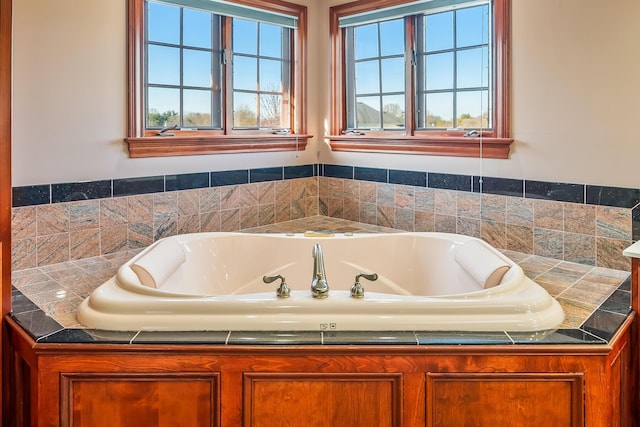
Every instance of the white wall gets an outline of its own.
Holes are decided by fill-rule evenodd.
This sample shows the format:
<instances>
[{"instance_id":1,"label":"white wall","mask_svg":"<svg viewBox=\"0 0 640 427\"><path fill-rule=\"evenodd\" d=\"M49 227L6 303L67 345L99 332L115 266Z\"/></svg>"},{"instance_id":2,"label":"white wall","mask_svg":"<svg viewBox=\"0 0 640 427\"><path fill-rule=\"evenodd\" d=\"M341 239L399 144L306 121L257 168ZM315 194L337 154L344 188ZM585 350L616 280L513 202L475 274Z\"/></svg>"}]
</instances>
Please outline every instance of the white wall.
<instances>
[{"instance_id":1,"label":"white wall","mask_svg":"<svg viewBox=\"0 0 640 427\"><path fill-rule=\"evenodd\" d=\"M636 164L640 156L640 132L636 123L640 115L639 89L637 83L640 79L640 27L636 21L640 13L640 2L636 0L512 0L512 91L513 143L509 160L470 159L415 155L332 153L320 136L324 133L329 107L328 7L345 0L296 0L309 7L309 86L308 90L309 132L316 135L305 152L296 157L295 153L235 154L148 159L129 159L122 139L126 132L126 0L75 0L32 0L14 2L14 79L13 186L150 175L313 163L317 162L426 171L487 175L492 176L640 188Z\"/></svg>"}]
</instances>

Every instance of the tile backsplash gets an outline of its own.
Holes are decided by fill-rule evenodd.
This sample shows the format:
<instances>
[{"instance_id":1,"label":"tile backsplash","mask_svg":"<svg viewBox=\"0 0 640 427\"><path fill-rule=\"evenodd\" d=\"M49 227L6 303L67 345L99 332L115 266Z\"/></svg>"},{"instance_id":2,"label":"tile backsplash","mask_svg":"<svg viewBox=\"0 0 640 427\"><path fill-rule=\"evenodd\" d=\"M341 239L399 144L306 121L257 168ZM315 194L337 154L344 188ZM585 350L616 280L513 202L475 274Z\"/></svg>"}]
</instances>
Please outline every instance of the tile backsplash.
<instances>
[{"instance_id":1,"label":"tile backsplash","mask_svg":"<svg viewBox=\"0 0 640 427\"><path fill-rule=\"evenodd\" d=\"M145 247L160 238L177 234L202 231L234 231L317 215L322 215L410 231L433 231L458 233L483 238L495 247L562 260L622 270L629 270L629 260L622 256L622 250L640 237L640 189L633 189L422 172L323 164L185 174L17 187L13 188L12 246L14 271Z\"/></svg>"}]
</instances>

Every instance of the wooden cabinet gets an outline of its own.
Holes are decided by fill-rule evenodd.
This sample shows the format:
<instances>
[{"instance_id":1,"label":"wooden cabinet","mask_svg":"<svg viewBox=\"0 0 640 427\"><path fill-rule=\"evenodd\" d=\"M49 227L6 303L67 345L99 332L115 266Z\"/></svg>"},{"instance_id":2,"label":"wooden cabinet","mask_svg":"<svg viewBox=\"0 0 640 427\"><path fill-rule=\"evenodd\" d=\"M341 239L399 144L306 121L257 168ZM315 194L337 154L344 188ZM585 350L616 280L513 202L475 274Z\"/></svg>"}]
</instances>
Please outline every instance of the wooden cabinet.
<instances>
[{"instance_id":1,"label":"wooden cabinet","mask_svg":"<svg viewBox=\"0 0 640 427\"><path fill-rule=\"evenodd\" d=\"M609 345L415 346L286 346L172 345L36 344L13 320L8 319L14 370L12 389L16 391L12 410L17 414L15 426L244 426L249 427L290 426L526 426L537 425L601 427L631 426L630 386L630 336L631 316Z\"/></svg>"}]
</instances>

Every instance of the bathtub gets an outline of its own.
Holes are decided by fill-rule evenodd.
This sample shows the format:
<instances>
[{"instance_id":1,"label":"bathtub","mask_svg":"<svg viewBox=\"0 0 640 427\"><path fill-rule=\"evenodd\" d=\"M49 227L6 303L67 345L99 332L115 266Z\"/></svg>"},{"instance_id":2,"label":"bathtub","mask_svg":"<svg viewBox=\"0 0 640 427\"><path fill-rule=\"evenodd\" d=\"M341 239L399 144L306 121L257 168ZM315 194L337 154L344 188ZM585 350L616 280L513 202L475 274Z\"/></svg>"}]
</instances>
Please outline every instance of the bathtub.
<instances>
[{"instance_id":1,"label":"bathtub","mask_svg":"<svg viewBox=\"0 0 640 427\"><path fill-rule=\"evenodd\" d=\"M302 331L325 330L419 331L424 330L487 331L542 331L556 329L565 318L560 304L537 284L525 276L521 268L483 241L462 235L414 232L381 234L280 234L198 233L171 237L157 242L121 266L116 275L101 285L78 307L77 318L87 328L110 330L154 330L158 331L217 330L229 331L252 330ZM312 251L315 244L319 244L323 254L325 275L329 288L328 298L313 298L310 290L314 261ZM473 268L481 269L492 261L505 265L497 283L482 283ZM375 281L359 280L365 290L362 298L351 297L350 289L359 273L378 274ZM266 285L263 276L283 275L290 289L289 297L277 296L278 280ZM138 271L144 260L155 270L156 282ZM459 258L467 249L467 261L477 265L465 265ZM171 247L166 256L161 251Z\"/></svg>"}]
</instances>

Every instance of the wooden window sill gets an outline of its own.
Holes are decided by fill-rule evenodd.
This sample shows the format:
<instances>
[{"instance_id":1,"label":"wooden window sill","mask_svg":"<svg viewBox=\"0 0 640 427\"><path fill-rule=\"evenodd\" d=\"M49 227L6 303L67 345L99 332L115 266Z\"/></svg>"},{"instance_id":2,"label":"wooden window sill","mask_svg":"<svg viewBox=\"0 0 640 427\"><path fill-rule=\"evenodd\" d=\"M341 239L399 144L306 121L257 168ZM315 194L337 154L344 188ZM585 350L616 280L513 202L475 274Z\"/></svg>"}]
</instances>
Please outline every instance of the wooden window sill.
<instances>
[{"instance_id":1,"label":"wooden window sill","mask_svg":"<svg viewBox=\"0 0 640 427\"><path fill-rule=\"evenodd\" d=\"M163 137L157 136L131 137L123 139L128 143L130 158L161 157L232 153L247 153L275 151L303 151L307 145L307 141L313 135L250 135L227 135L205 136L201 135L187 136L167 136Z\"/></svg>"},{"instance_id":2,"label":"wooden window sill","mask_svg":"<svg viewBox=\"0 0 640 427\"><path fill-rule=\"evenodd\" d=\"M359 135L361 136L349 136L342 135L326 137L330 140L331 150L336 151L381 152L389 152L464 157L480 157L482 152L482 158L508 159L513 138L507 138L485 137L481 138L477 137L447 136L432 136L428 137L418 136L400 136L390 137Z\"/></svg>"}]
</instances>

